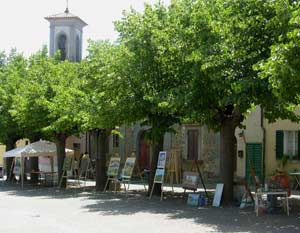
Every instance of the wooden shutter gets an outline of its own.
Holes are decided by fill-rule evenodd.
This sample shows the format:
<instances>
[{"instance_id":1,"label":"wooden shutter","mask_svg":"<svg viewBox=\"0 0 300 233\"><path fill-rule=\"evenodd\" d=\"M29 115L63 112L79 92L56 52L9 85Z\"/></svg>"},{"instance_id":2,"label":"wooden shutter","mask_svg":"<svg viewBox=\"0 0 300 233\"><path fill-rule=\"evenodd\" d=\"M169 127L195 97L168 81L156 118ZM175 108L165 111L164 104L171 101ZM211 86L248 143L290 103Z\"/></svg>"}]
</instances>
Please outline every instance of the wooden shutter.
<instances>
[{"instance_id":1,"label":"wooden shutter","mask_svg":"<svg viewBox=\"0 0 300 233\"><path fill-rule=\"evenodd\" d=\"M284 145L284 134L282 130L278 130L277 132L276 130L276 159L281 159L283 157Z\"/></svg>"},{"instance_id":2,"label":"wooden shutter","mask_svg":"<svg viewBox=\"0 0 300 233\"><path fill-rule=\"evenodd\" d=\"M198 159L198 130L188 130L187 135L188 133L188 152L187 159L190 160Z\"/></svg>"}]
</instances>

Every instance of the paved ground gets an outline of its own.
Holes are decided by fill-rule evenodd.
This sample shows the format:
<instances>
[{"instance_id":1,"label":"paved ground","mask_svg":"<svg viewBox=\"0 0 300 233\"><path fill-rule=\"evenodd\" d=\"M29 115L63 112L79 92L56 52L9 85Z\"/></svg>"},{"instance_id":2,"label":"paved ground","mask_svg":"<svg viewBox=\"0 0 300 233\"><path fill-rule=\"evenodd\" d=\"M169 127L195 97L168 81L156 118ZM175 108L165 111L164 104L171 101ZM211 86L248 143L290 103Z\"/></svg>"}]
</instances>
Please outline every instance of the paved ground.
<instances>
[{"instance_id":1,"label":"paved ground","mask_svg":"<svg viewBox=\"0 0 300 233\"><path fill-rule=\"evenodd\" d=\"M292 200L292 208L290 217L280 214L268 214L258 217L254 215L253 209L241 210L237 207L223 208L214 208L210 207L202 208L186 206L186 199L180 192L175 195L168 194L166 199L161 202L157 196L149 200L139 186L140 191L132 191L127 199L124 193L115 194L111 192L103 193L97 193L90 189L70 188L64 191L51 188L27 186L22 191L19 185L5 185L1 183L0 188L0 233L7 233L96 233L189 233L214 232L300 232L300 199Z\"/></svg>"}]
</instances>

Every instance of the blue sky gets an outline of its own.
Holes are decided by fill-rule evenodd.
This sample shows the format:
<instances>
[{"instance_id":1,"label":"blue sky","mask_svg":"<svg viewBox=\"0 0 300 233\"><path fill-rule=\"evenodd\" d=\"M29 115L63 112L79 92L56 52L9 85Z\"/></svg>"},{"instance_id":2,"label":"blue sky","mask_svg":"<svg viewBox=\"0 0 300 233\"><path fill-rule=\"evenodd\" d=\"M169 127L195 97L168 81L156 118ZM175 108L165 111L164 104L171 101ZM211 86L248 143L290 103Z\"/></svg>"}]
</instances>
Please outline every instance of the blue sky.
<instances>
[{"instance_id":1,"label":"blue sky","mask_svg":"<svg viewBox=\"0 0 300 233\"><path fill-rule=\"evenodd\" d=\"M48 21L45 20L44 17L54 14L63 12L66 7L66 0L0 0L0 20L1 24L0 43L0 50L8 52L11 48L15 47L19 52L23 52L27 56L38 51L44 44L48 45L49 37L49 26ZM137 10L142 11L144 3L145 2L152 4L159 0L69 0L69 8L70 12L82 18L89 25L84 28L84 37L83 50L85 51L87 44L87 39L91 39L95 40L102 39L116 40L117 34L114 30L113 21L121 19L123 10L129 10L131 6ZM164 0L163 3L169 3L171 0Z\"/></svg>"}]
</instances>

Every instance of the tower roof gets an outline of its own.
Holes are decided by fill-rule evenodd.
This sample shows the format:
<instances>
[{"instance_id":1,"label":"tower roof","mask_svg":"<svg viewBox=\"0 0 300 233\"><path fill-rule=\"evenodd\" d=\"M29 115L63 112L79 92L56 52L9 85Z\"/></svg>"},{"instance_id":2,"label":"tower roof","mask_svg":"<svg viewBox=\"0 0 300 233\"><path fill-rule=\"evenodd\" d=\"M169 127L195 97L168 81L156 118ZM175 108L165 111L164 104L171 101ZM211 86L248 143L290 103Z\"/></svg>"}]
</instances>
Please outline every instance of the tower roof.
<instances>
[{"instance_id":1,"label":"tower roof","mask_svg":"<svg viewBox=\"0 0 300 233\"><path fill-rule=\"evenodd\" d=\"M83 25L83 27L88 25L87 24L86 22L85 22L79 17L69 12L68 8L66 8L66 10L62 13L55 14L45 17L46 20L50 21L60 19L75 19L80 21Z\"/></svg>"}]
</instances>

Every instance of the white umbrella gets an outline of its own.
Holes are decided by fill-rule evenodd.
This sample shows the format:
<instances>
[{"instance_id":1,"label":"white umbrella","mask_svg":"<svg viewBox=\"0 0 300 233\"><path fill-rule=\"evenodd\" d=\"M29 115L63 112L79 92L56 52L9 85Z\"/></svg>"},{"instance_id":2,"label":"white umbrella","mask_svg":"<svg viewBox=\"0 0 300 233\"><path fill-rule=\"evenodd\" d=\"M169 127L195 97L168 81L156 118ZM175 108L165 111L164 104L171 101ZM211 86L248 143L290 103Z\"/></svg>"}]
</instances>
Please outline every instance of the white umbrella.
<instances>
[{"instance_id":1,"label":"white umbrella","mask_svg":"<svg viewBox=\"0 0 300 233\"><path fill-rule=\"evenodd\" d=\"M23 186L24 164L24 157L28 157L51 156L53 156L52 157L57 155L56 145L55 143L43 140L41 140L36 142L5 152L3 155L4 158L10 157L14 157L21 158L21 174L22 188ZM65 151L67 155L73 155L74 151L66 148Z\"/></svg>"}]
</instances>

